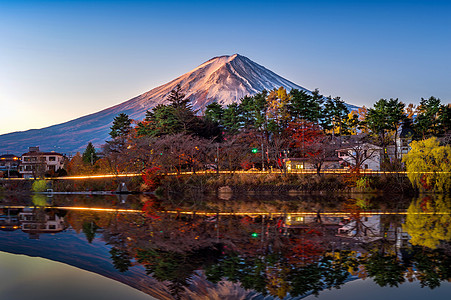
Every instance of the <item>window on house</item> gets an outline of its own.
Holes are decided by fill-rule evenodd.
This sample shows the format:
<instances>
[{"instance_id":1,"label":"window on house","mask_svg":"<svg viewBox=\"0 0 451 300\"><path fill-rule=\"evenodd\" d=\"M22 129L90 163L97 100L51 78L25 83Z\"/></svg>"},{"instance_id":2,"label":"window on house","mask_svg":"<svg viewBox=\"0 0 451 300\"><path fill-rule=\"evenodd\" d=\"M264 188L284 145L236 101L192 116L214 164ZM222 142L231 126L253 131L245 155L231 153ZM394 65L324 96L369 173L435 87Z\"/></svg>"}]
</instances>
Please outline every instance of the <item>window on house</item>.
<instances>
[{"instance_id":1,"label":"window on house","mask_svg":"<svg viewBox=\"0 0 451 300\"><path fill-rule=\"evenodd\" d=\"M364 168L367 169L368 169L368 164L365 164Z\"/></svg>"},{"instance_id":2,"label":"window on house","mask_svg":"<svg viewBox=\"0 0 451 300\"><path fill-rule=\"evenodd\" d=\"M51 161L56 161L56 157L52 156L50 156L48 160Z\"/></svg>"}]
</instances>

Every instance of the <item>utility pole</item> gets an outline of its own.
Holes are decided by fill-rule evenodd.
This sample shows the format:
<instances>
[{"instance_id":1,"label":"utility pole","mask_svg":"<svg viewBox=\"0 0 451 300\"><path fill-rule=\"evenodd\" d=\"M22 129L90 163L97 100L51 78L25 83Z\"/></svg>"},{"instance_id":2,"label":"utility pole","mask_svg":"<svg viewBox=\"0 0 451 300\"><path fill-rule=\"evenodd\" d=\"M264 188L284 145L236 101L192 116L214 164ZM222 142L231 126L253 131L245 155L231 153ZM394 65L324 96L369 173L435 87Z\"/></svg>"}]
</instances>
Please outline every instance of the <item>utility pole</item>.
<instances>
[{"instance_id":1,"label":"utility pole","mask_svg":"<svg viewBox=\"0 0 451 300\"><path fill-rule=\"evenodd\" d=\"M216 157L216 164L217 174L219 174L219 162L220 164L219 157L219 143L216 144L217 149L215 150L217 150Z\"/></svg>"}]
</instances>

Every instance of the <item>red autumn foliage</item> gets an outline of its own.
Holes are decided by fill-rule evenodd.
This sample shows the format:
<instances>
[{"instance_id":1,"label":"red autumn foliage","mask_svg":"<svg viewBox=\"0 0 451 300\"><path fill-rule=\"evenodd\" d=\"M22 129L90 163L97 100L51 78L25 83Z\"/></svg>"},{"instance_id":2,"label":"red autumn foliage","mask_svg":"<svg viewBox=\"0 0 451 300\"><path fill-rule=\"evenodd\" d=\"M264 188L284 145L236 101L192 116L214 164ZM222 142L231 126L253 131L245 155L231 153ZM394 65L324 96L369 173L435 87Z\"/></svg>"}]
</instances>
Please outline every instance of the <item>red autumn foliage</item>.
<instances>
[{"instance_id":1,"label":"red autumn foliage","mask_svg":"<svg viewBox=\"0 0 451 300\"><path fill-rule=\"evenodd\" d=\"M158 172L160 171L160 168L156 167L152 167L152 168L147 169L142 176L143 179L149 191L153 191L159 186L161 181L161 177Z\"/></svg>"},{"instance_id":2,"label":"red autumn foliage","mask_svg":"<svg viewBox=\"0 0 451 300\"><path fill-rule=\"evenodd\" d=\"M288 126L285 131L291 138L290 147L295 148L301 148L305 147L314 143L323 136L323 134L318 125L310 122L290 122Z\"/></svg>"},{"instance_id":3,"label":"red autumn foliage","mask_svg":"<svg viewBox=\"0 0 451 300\"><path fill-rule=\"evenodd\" d=\"M297 238L292 241L292 245L291 249L290 254L287 258L290 263L297 263L306 264L311 263L315 261L320 257L323 252L322 247L317 243L313 241Z\"/></svg>"}]
</instances>

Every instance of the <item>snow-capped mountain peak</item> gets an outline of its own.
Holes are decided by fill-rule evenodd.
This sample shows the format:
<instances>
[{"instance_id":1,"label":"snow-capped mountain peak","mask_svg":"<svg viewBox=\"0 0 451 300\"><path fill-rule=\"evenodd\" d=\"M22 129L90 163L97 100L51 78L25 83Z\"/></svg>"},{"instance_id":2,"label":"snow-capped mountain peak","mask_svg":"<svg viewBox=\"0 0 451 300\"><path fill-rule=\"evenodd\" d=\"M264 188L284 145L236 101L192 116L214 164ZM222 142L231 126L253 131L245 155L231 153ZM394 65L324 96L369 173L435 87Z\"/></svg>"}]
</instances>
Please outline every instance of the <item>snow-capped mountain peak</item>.
<instances>
[{"instance_id":1,"label":"snow-capped mountain peak","mask_svg":"<svg viewBox=\"0 0 451 300\"><path fill-rule=\"evenodd\" d=\"M63 153L71 153L84 150L89 141L98 147L109 138L110 127L115 117L120 113L126 113L134 120L142 120L148 110L152 110L156 105L165 103L170 91L180 84L182 91L192 103L194 109L201 111L210 103L215 102L225 105L240 101L240 99L247 95L251 96L265 89L270 90L284 86L288 91L294 88L309 91L283 78L262 66L239 54L215 57L203 63L191 71L163 85L122 103L93 114L81 117L71 121L41 129L0 135L0 153L8 151L17 155L26 152L29 146L38 146L45 151L56 150Z\"/></svg>"}]
</instances>

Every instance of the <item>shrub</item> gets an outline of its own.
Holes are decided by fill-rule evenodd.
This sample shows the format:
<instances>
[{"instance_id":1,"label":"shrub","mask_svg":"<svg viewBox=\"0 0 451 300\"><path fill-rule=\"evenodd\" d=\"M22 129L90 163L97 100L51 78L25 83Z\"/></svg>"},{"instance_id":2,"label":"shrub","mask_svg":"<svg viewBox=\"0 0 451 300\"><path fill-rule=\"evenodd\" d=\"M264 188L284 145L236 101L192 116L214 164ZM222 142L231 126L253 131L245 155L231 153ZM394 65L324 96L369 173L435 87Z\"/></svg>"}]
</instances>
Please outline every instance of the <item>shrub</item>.
<instances>
[{"instance_id":1,"label":"shrub","mask_svg":"<svg viewBox=\"0 0 451 300\"><path fill-rule=\"evenodd\" d=\"M35 192L43 192L47 190L47 181L43 179L39 180L35 180L32 185L32 190Z\"/></svg>"}]
</instances>

